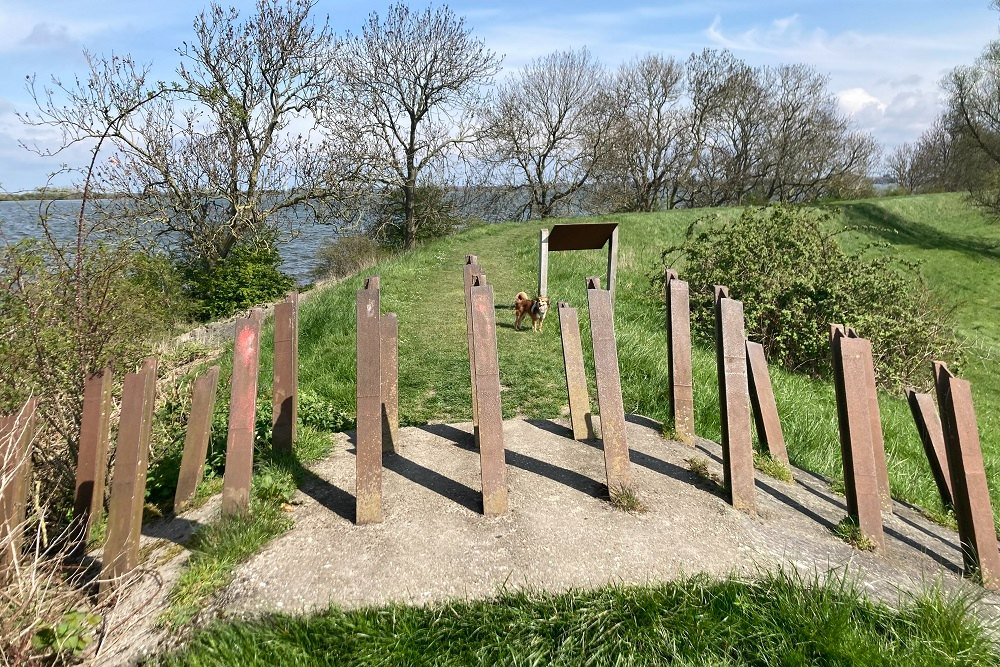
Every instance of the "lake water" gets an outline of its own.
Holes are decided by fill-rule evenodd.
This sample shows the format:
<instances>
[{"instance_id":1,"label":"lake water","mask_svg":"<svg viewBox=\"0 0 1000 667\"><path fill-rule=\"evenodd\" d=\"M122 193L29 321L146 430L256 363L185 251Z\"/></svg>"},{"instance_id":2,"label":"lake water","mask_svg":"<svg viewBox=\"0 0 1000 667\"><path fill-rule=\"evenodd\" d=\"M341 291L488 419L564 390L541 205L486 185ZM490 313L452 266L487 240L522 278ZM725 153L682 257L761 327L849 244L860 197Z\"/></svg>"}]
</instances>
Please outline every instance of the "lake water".
<instances>
[{"instance_id":1,"label":"lake water","mask_svg":"<svg viewBox=\"0 0 1000 667\"><path fill-rule=\"evenodd\" d=\"M333 226L310 224L300 225L298 237L280 245L279 250L283 261L282 271L293 277L301 284L311 281L310 271L316 266L316 253L323 241L337 237L337 229ZM42 233L38 221L39 201L0 201L0 243L5 241L12 243L25 238L39 238ZM53 222L52 228L58 239L68 241L74 238L80 202L76 200L53 201L50 211Z\"/></svg>"}]
</instances>

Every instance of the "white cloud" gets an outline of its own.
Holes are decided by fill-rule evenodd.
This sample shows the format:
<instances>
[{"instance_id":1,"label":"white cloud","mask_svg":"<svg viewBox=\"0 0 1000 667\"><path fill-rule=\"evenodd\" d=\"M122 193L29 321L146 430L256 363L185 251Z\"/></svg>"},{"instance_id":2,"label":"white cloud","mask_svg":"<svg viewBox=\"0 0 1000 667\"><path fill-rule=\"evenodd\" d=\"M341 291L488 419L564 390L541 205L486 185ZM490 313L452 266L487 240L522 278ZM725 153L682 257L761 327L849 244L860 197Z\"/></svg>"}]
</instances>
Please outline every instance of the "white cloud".
<instances>
[{"instance_id":1,"label":"white cloud","mask_svg":"<svg viewBox=\"0 0 1000 667\"><path fill-rule=\"evenodd\" d=\"M867 110L873 110L883 114L887 105L876 97L871 94L863 88L851 88L837 93L838 100L843 111L849 114L854 115Z\"/></svg>"}]
</instances>

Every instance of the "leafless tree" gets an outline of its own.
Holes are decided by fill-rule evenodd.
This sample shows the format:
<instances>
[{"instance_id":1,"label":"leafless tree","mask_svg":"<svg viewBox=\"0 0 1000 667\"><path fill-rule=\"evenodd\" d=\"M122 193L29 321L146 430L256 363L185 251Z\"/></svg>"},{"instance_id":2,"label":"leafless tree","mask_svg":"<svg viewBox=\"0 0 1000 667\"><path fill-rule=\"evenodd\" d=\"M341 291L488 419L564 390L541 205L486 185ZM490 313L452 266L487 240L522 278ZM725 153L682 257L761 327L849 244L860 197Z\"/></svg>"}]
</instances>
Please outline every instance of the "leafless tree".
<instances>
[{"instance_id":1,"label":"leafless tree","mask_svg":"<svg viewBox=\"0 0 1000 667\"><path fill-rule=\"evenodd\" d=\"M115 203L123 218L151 224L154 232L177 244L182 255L207 267L224 260L238 242L276 237L281 213L326 199L324 155L308 130L319 101L327 97L334 83L332 63L335 41L327 23L316 25L310 15L316 0L259 0L254 15L242 20L237 10L213 4L194 20L194 39L177 50L183 61L177 70L179 81L168 84L151 82L146 69L125 58L90 58L88 79L31 88L38 111L25 117L26 122L60 128L72 142L106 138L113 146L106 161L99 163L95 175L102 191L129 194Z\"/></svg>"},{"instance_id":2,"label":"leafless tree","mask_svg":"<svg viewBox=\"0 0 1000 667\"><path fill-rule=\"evenodd\" d=\"M617 199L614 208L632 211L652 211L675 206L689 157L691 145L687 114L684 105L684 67L674 59L651 54L621 66L614 79L612 93L617 106L610 129L607 156L599 175L601 180L612 187L601 189L609 196Z\"/></svg>"},{"instance_id":3,"label":"leafless tree","mask_svg":"<svg viewBox=\"0 0 1000 667\"><path fill-rule=\"evenodd\" d=\"M492 167L493 182L518 193L525 193L521 216L531 218L547 218L567 211L574 198L591 179L598 165L606 156L614 110L606 70L585 47L578 50L558 51L533 61L499 85L486 112L484 136L481 147L484 161Z\"/></svg>"},{"instance_id":4,"label":"leafless tree","mask_svg":"<svg viewBox=\"0 0 1000 667\"><path fill-rule=\"evenodd\" d=\"M333 170L333 178L345 183L355 183L355 193L367 190L382 202L397 192L402 194L405 249L414 246L421 218L416 215L418 188L427 184L429 174L459 162L462 148L477 137L473 113L479 104L481 87L490 82L499 69L500 58L472 35L471 28L447 6L416 11L401 3L390 6L384 18L373 12L359 34L347 34L340 42L337 56L333 63L340 88L327 100L321 122L330 135L329 151L341 156L352 171L348 176Z\"/></svg>"}]
</instances>

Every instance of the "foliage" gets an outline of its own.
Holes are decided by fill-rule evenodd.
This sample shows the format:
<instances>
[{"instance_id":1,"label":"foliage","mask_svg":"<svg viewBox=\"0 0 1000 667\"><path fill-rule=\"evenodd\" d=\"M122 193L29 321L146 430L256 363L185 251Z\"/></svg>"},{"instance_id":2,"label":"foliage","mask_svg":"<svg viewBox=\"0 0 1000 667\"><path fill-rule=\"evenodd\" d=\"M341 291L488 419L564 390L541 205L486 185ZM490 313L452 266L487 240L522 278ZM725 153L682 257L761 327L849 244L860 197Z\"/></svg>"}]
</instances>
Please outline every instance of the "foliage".
<instances>
[{"instance_id":1,"label":"foliage","mask_svg":"<svg viewBox=\"0 0 1000 667\"><path fill-rule=\"evenodd\" d=\"M316 278L328 278L337 279L347 277L376 264L387 255L385 249L369 236L361 235L347 235L325 240L316 252L316 265L311 274Z\"/></svg>"},{"instance_id":2,"label":"foliage","mask_svg":"<svg viewBox=\"0 0 1000 667\"><path fill-rule=\"evenodd\" d=\"M818 210L780 206L746 209L730 225L710 216L696 220L688 229L684 243L664 250L661 257L667 266L683 258L684 277L692 284L692 328L706 339L713 339L715 323L711 285L727 285L733 298L743 301L748 338L762 343L770 360L788 369L828 377L831 367L829 332L830 323L845 323L873 342L877 382L887 389L927 384L926 369L931 359L957 361L959 348L950 311L918 280L917 264L898 258L864 252L847 253L838 245L830 225L830 214Z\"/></svg>"},{"instance_id":3,"label":"foliage","mask_svg":"<svg viewBox=\"0 0 1000 667\"><path fill-rule=\"evenodd\" d=\"M734 576L720 579L698 576L650 586L611 586L556 594L534 591L505 591L492 600L456 601L424 606L389 605L348 611L335 606L311 616L270 615L263 619L220 622L198 633L186 648L160 658L156 663L170 666L236 664L245 666L322 665L678 665L686 667L722 665L882 665L896 667L1000 664L988 631L973 613L970 596L946 595L935 589L902 600L897 608L872 601L852 582L838 575L810 578L787 572L769 572L751 580Z\"/></svg>"},{"instance_id":4,"label":"foliage","mask_svg":"<svg viewBox=\"0 0 1000 667\"><path fill-rule=\"evenodd\" d=\"M56 623L44 625L37 630L32 638L32 648L42 654L51 653L56 660L64 660L70 657L79 658L95 639L96 631L102 619L99 615L87 611L73 610L65 613Z\"/></svg>"},{"instance_id":5,"label":"foliage","mask_svg":"<svg viewBox=\"0 0 1000 667\"><path fill-rule=\"evenodd\" d=\"M753 452L754 467L769 476L784 482L793 482L793 477L791 471L784 463L771 457L769 454L756 451Z\"/></svg>"},{"instance_id":6,"label":"foliage","mask_svg":"<svg viewBox=\"0 0 1000 667\"><path fill-rule=\"evenodd\" d=\"M850 516L845 516L832 530L832 532L849 544L860 550L872 552L876 551L876 545L869 537L862 532L856 520Z\"/></svg>"},{"instance_id":7,"label":"foliage","mask_svg":"<svg viewBox=\"0 0 1000 667\"><path fill-rule=\"evenodd\" d=\"M458 213L456 203L447 189L438 185L417 185L413 193L413 210L412 215L416 224L415 240L419 242L451 235L467 223ZM406 202L402 192L394 191L389 196L387 206L380 220L370 234L384 245L394 248L403 248L406 241Z\"/></svg>"},{"instance_id":8,"label":"foliage","mask_svg":"<svg viewBox=\"0 0 1000 667\"><path fill-rule=\"evenodd\" d=\"M158 279L162 263L135 252L128 244L112 245L97 243L78 249L34 241L26 241L0 248L0 350L0 413L10 412L32 394L40 399L41 432L35 446L36 475L46 480L47 504L58 527L71 504L81 416L83 387L86 376L113 363L115 369L130 370L150 351L153 339L167 332L176 314L184 312L184 304L170 284L170 278Z\"/></svg>"},{"instance_id":9,"label":"foliage","mask_svg":"<svg viewBox=\"0 0 1000 667\"><path fill-rule=\"evenodd\" d=\"M488 85L499 68L500 60L448 5L415 9L402 2L391 4L383 16L372 12L358 34L347 33L339 42L334 64L339 87L326 101L327 107L320 120L331 137L332 152L340 157L343 172L330 176L341 184L341 205L367 213L371 199L392 191L401 204L399 217L403 247L408 250L416 245L420 225L427 221L417 216L418 192L421 183L458 171L464 160L462 148L476 138L478 132L474 116L483 86Z\"/></svg>"},{"instance_id":10,"label":"foliage","mask_svg":"<svg viewBox=\"0 0 1000 667\"><path fill-rule=\"evenodd\" d=\"M204 321L227 317L239 311L279 299L295 285L294 280L280 271L281 258L276 248L269 242L238 244L224 261L209 265L198 262L190 263L182 267L185 291L194 303L191 310L198 319Z\"/></svg>"}]
</instances>

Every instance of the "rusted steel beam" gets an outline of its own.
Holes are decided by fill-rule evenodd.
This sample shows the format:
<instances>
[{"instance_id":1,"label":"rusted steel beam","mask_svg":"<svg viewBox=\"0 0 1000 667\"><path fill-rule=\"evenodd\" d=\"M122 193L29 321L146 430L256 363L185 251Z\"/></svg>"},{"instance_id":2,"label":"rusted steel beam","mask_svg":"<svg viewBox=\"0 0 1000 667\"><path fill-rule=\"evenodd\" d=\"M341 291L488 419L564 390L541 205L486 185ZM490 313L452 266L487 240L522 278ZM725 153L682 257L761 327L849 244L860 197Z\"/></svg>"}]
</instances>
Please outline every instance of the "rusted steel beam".
<instances>
[{"instance_id":1,"label":"rusted steel beam","mask_svg":"<svg viewBox=\"0 0 1000 667\"><path fill-rule=\"evenodd\" d=\"M979 578L985 588L1000 591L1000 557L988 485L970 383L953 375L944 363L934 361L934 373L952 487L955 513L957 518L966 576Z\"/></svg>"},{"instance_id":2,"label":"rusted steel beam","mask_svg":"<svg viewBox=\"0 0 1000 667\"><path fill-rule=\"evenodd\" d=\"M383 451L395 452L399 450L398 376L398 319L396 313L387 313L380 321L380 343L382 426L382 445Z\"/></svg>"},{"instance_id":3,"label":"rusted steel beam","mask_svg":"<svg viewBox=\"0 0 1000 667\"><path fill-rule=\"evenodd\" d=\"M567 303L559 302L558 308L563 356L571 423L574 439L581 440L594 438L592 418L577 311Z\"/></svg>"},{"instance_id":4,"label":"rusted steel beam","mask_svg":"<svg viewBox=\"0 0 1000 667\"><path fill-rule=\"evenodd\" d=\"M282 303L276 304L274 312L274 340L272 397L272 446L275 451L291 454L297 433L298 385L298 293L293 291Z\"/></svg>"},{"instance_id":5,"label":"rusted steel beam","mask_svg":"<svg viewBox=\"0 0 1000 667\"><path fill-rule=\"evenodd\" d=\"M236 321L229 419L221 512L223 516L231 516L249 512L255 433L256 400L258 380L260 332L260 321L252 317Z\"/></svg>"},{"instance_id":6,"label":"rusted steel beam","mask_svg":"<svg viewBox=\"0 0 1000 667\"><path fill-rule=\"evenodd\" d=\"M869 406L868 412L872 437L873 454L879 487L879 494L882 511L892 513L893 509L887 467L884 438L882 427L877 393L872 346L869 340L861 338L853 328L847 327L846 332L848 337L864 341L867 350L864 355L865 371L864 389L867 395Z\"/></svg>"},{"instance_id":7,"label":"rusted steel beam","mask_svg":"<svg viewBox=\"0 0 1000 667\"><path fill-rule=\"evenodd\" d=\"M673 423L674 438L684 444L693 445L695 432L694 421L693 381L689 292L688 282L679 280L677 272L672 269L667 269L665 275L666 329L668 360L668 403L669 413Z\"/></svg>"},{"instance_id":8,"label":"rusted steel beam","mask_svg":"<svg viewBox=\"0 0 1000 667\"><path fill-rule=\"evenodd\" d=\"M589 312L600 417L601 435L604 453L608 491L613 499L616 494L634 491L632 482L619 368L612 302L610 292L599 288L599 279L591 277L587 279Z\"/></svg>"},{"instance_id":9,"label":"rusted steel beam","mask_svg":"<svg viewBox=\"0 0 1000 667\"><path fill-rule=\"evenodd\" d=\"M481 462L481 470L483 513L487 516L499 516L508 510L508 497L500 390L500 385L493 289L487 285L478 285L471 289L474 353L479 412L479 447Z\"/></svg>"},{"instance_id":10,"label":"rusted steel beam","mask_svg":"<svg viewBox=\"0 0 1000 667\"><path fill-rule=\"evenodd\" d=\"M472 418L474 435L478 433L478 403L476 387L476 379L473 336L471 290L475 282L476 275L480 272L477 255L467 255L464 270L464 287L467 329L467 346L470 362L470 376L472 403Z\"/></svg>"},{"instance_id":11,"label":"rusted steel beam","mask_svg":"<svg viewBox=\"0 0 1000 667\"><path fill-rule=\"evenodd\" d=\"M950 470L948 465L941 420L933 398L930 394L920 393L911 388L906 388L905 394L937 487L944 507L953 507L954 501L951 487Z\"/></svg>"},{"instance_id":12,"label":"rusted steel beam","mask_svg":"<svg viewBox=\"0 0 1000 667\"><path fill-rule=\"evenodd\" d=\"M36 423L37 400L33 397L28 399L17 413L0 419L0 475L5 481L0 498L0 585L6 585L15 574L23 545L27 505L32 471L31 453Z\"/></svg>"},{"instance_id":13,"label":"rusted steel beam","mask_svg":"<svg viewBox=\"0 0 1000 667\"><path fill-rule=\"evenodd\" d=\"M185 510L194 498L198 487L202 479L211 432L212 419L216 400L220 370L219 366L213 366L197 378L193 385L191 407L175 496L174 505L174 514L180 514Z\"/></svg>"},{"instance_id":14,"label":"rusted steel beam","mask_svg":"<svg viewBox=\"0 0 1000 667\"><path fill-rule=\"evenodd\" d=\"M70 550L71 556L82 557L94 520L103 515L107 470L111 415L112 371L109 367L88 376L85 382L80 438L77 466L73 521L69 531L73 544Z\"/></svg>"},{"instance_id":15,"label":"rusted steel beam","mask_svg":"<svg viewBox=\"0 0 1000 667\"><path fill-rule=\"evenodd\" d=\"M126 375L123 386L121 412L112 478L108 517L107 539L104 549L100 587L101 596L106 595L120 578L130 573L138 564L140 530L144 502L149 440L155 394L156 360L147 360L139 372Z\"/></svg>"},{"instance_id":16,"label":"rusted steel beam","mask_svg":"<svg viewBox=\"0 0 1000 667\"><path fill-rule=\"evenodd\" d=\"M380 297L377 276L374 283L377 287L369 287L356 293L357 336L356 341L356 390L357 412L356 447L356 524L380 523L383 519L382 496L382 426L380 312ZM374 281L370 280L365 284L372 285Z\"/></svg>"},{"instance_id":17,"label":"rusted steel beam","mask_svg":"<svg viewBox=\"0 0 1000 667\"><path fill-rule=\"evenodd\" d=\"M731 504L738 509L752 513L756 512L753 461L745 341L743 302L728 298L728 289L723 286L715 286L715 323L717 367L719 386L724 478L725 487Z\"/></svg>"},{"instance_id":18,"label":"rusted steel beam","mask_svg":"<svg viewBox=\"0 0 1000 667\"><path fill-rule=\"evenodd\" d=\"M758 343L747 341L746 348L751 405L758 438L773 459L782 463L791 470L780 421L763 346Z\"/></svg>"},{"instance_id":19,"label":"rusted steel beam","mask_svg":"<svg viewBox=\"0 0 1000 667\"><path fill-rule=\"evenodd\" d=\"M867 368L866 355L871 352L866 340L848 337L842 327L831 327L831 340L841 448L844 470L845 491L848 514L857 524L861 532L878 548L884 548L884 540L878 479L873 452L869 394L867 390Z\"/></svg>"}]
</instances>

